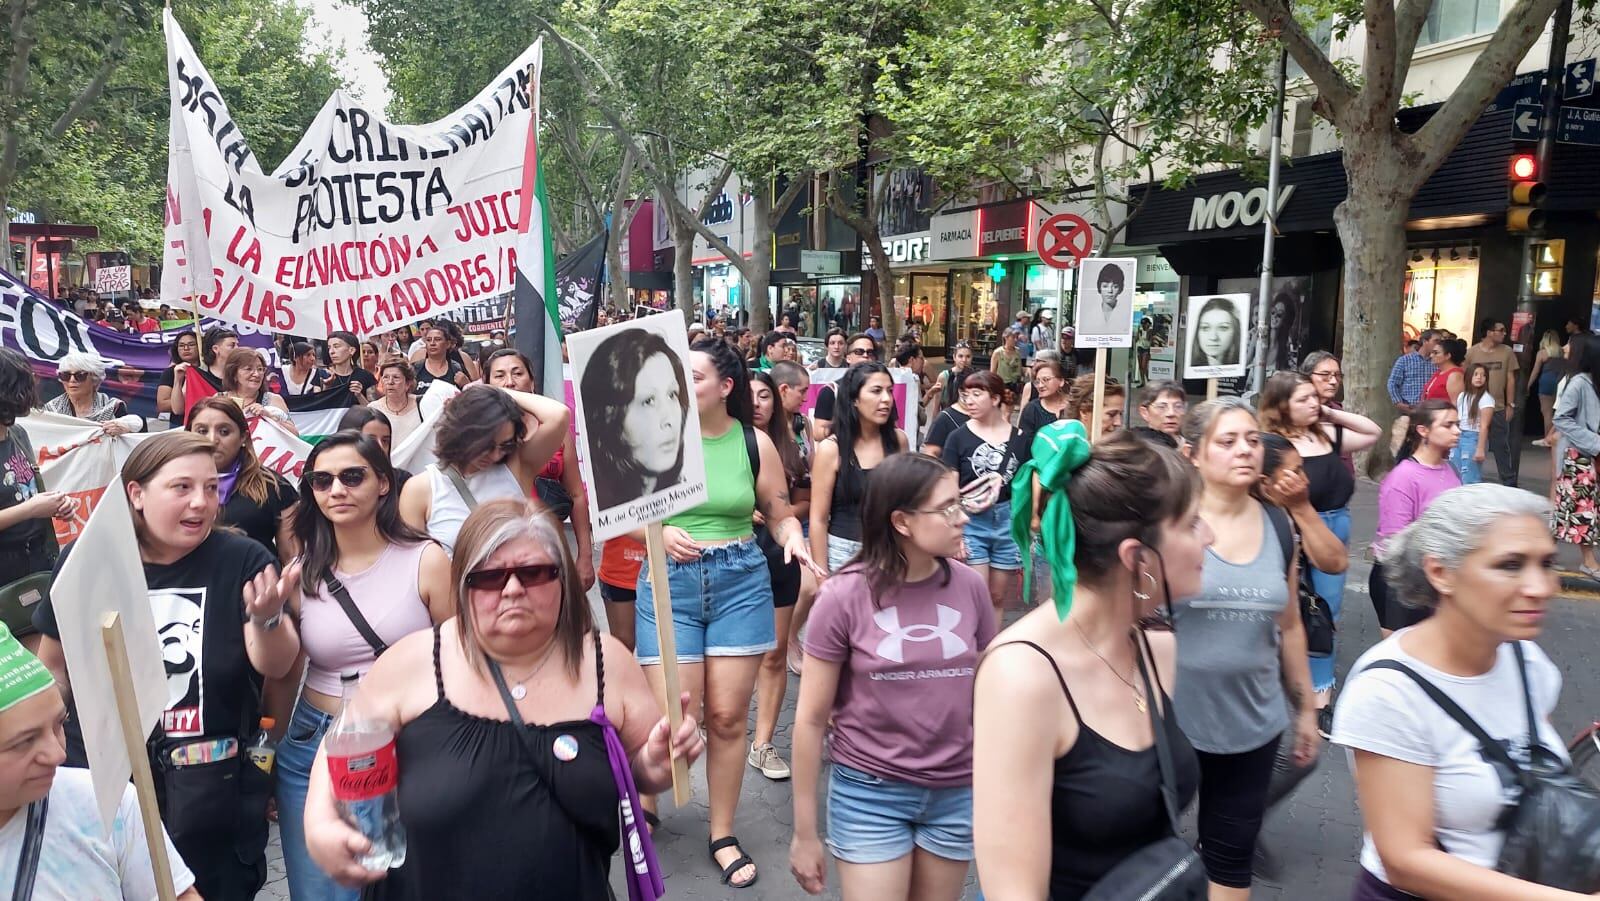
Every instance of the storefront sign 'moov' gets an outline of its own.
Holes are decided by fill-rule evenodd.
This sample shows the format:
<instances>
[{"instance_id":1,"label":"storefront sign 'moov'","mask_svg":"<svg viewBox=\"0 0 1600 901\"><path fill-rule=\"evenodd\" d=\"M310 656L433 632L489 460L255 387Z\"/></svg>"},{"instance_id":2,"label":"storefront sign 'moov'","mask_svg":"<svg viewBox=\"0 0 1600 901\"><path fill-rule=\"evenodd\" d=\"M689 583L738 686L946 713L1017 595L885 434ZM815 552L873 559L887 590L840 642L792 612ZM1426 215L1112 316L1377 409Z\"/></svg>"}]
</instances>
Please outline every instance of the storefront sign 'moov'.
<instances>
[{"instance_id":1,"label":"storefront sign 'moov'","mask_svg":"<svg viewBox=\"0 0 1600 901\"><path fill-rule=\"evenodd\" d=\"M1196 198L1193 202L1189 224L1189 231L1199 231L1238 226L1258 225L1265 219L1269 191L1264 187L1257 187L1245 192L1233 191ZM1291 184L1281 187L1274 215L1281 215L1296 186Z\"/></svg>"}]
</instances>

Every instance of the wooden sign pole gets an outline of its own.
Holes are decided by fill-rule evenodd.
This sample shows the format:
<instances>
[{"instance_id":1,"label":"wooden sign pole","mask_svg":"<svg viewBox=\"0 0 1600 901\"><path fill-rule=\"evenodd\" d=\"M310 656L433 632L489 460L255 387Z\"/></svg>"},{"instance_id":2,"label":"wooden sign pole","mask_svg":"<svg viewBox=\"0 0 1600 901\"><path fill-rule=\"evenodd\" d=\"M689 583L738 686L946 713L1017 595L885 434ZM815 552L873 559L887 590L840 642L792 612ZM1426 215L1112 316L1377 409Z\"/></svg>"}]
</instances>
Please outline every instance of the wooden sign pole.
<instances>
[{"instance_id":1,"label":"wooden sign pole","mask_svg":"<svg viewBox=\"0 0 1600 901\"><path fill-rule=\"evenodd\" d=\"M174 884L164 839L165 833L160 819L150 764L146 749L146 738L139 724L133 678L119 615L108 611L101 618L101 632L115 694L115 701L132 771L132 775L159 901L175 901Z\"/></svg>"},{"instance_id":2,"label":"wooden sign pole","mask_svg":"<svg viewBox=\"0 0 1600 901\"><path fill-rule=\"evenodd\" d=\"M681 698L667 563L662 524L658 521L650 523L646 528L648 562L653 604L663 677L664 696L662 700L672 735L676 734L683 721ZM690 783L687 761L673 753L672 779L674 804L680 808L687 806L690 800Z\"/></svg>"},{"instance_id":3,"label":"wooden sign pole","mask_svg":"<svg viewBox=\"0 0 1600 901\"><path fill-rule=\"evenodd\" d=\"M1093 409L1090 429L1091 443L1098 443L1102 436L1103 410L1104 405L1106 380L1107 352L1106 348L1097 348L1095 356Z\"/></svg>"},{"instance_id":4,"label":"wooden sign pole","mask_svg":"<svg viewBox=\"0 0 1600 901\"><path fill-rule=\"evenodd\" d=\"M1214 377L1207 379L1207 383L1206 400L1214 400L1218 395L1218 379Z\"/></svg>"}]
</instances>

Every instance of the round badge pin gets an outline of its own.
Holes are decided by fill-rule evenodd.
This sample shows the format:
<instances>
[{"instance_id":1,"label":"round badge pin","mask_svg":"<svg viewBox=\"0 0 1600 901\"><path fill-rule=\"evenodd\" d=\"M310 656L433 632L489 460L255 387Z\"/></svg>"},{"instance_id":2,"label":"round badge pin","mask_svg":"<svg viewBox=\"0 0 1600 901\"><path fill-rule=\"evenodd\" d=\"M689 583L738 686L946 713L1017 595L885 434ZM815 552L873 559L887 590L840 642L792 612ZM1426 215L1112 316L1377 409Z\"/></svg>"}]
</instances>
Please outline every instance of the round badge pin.
<instances>
[{"instance_id":1,"label":"round badge pin","mask_svg":"<svg viewBox=\"0 0 1600 901\"><path fill-rule=\"evenodd\" d=\"M579 749L578 741L571 734L563 734L556 738L553 744L553 752L555 757L564 762L569 762L577 756Z\"/></svg>"}]
</instances>

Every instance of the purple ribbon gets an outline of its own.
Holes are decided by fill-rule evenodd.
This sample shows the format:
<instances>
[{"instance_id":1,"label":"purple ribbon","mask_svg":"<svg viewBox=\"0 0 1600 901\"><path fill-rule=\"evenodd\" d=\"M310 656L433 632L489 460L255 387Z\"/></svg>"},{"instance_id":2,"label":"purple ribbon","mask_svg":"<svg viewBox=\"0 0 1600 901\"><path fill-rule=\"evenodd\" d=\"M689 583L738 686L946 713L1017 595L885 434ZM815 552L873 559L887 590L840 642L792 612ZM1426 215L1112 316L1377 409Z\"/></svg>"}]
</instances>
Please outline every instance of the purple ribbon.
<instances>
[{"instance_id":1,"label":"purple ribbon","mask_svg":"<svg viewBox=\"0 0 1600 901\"><path fill-rule=\"evenodd\" d=\"M614 781L619 791L622 829L623 858L627 871L629 901L656 901L666 893L650 831L644 827L643 810L625 750L615 729L606 716L603 705L596 705L590 715L589 720L601 726Z\"/></svg>"}]
</instances>

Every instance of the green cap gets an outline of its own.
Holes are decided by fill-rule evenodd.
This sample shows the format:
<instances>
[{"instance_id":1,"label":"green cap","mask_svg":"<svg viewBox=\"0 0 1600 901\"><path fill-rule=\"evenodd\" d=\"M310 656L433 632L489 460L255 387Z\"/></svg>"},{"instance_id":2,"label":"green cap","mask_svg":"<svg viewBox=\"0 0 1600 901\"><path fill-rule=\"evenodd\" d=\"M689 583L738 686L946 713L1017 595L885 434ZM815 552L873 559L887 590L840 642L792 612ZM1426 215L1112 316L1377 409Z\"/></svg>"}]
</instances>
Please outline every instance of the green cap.
<instances>
[{"instance_id":1,"label":"green cap","mask_svg":"<svg viewBox=\"0 0 1600 901\"><path fill-rule=\"evenodd\" d=\"M54 679L48 670L36 656L21 645L4 623L0 623L0 712L7 710L21 702L55 687Z\"/></svg>"}]
</instances>

